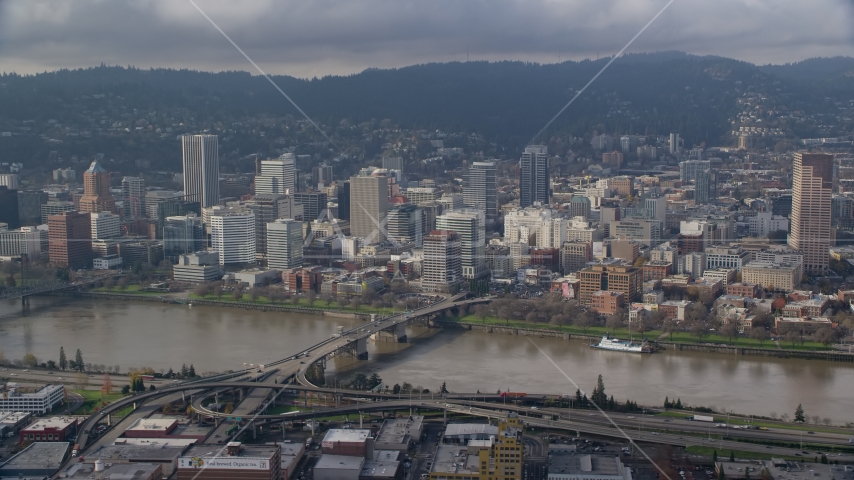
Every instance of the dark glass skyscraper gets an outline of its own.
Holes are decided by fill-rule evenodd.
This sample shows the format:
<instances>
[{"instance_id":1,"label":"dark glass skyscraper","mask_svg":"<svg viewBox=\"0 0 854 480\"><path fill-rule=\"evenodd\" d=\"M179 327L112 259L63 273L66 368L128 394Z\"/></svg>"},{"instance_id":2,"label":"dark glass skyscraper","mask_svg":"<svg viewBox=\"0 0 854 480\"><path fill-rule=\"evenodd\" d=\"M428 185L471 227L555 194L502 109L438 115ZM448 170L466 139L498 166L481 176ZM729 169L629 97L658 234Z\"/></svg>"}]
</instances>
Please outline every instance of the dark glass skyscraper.
<instances>
[{"instance_id":1,"label":"dark glass skyscraper","mask_svg":"<svg viewBox=\"0 0 854 480\"><path fill-rule=\"evenodd\" d=\"M520 207L526 207L538 202L545 205L549 203L549 185L548 158L547 147L544 145L532 145L527 147L522 155L520 162Z\"/></svg>"}]
</instances>

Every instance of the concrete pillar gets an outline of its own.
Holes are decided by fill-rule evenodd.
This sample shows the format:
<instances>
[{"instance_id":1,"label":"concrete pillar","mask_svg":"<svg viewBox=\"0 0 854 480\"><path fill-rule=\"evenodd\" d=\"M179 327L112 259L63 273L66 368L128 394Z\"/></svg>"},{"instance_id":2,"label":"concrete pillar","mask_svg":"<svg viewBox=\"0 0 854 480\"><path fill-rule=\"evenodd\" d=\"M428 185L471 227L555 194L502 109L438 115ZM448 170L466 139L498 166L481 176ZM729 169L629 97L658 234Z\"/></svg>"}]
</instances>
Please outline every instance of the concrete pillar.
<instances>
[{"instance_id":1,"label":"concrete pillar","mask_svg":"<svg viewBox=\"0 0 854 480\"><path fill-rule=\"evenodd\" d=\"M446 408L444 409L443 410L443 423L447 425L448 421L447 414L447 408Z\"/></svg>"},{"instance_id":2,"label":"concrete pillar","mask_svg":"<svg viewBox=\"0 0 854 480\"><path fill-rule=\"evenodd\" d=\"M397 342L402 343L406 343L407 341L406 328L405 324L401 323L394 326L394 335L397 340Z\"/></svg>"},{"instance_id":3,"label":"concrete pillar","mask_svg":"<svg viewBox=\"0 0 854 480\"><path fill-rule=\"evenodd\" d=\"M368 358L367 345L367 338L361 338L356 340L355 345L356 355L358 359L365 360Z\"/></svg>"},{"instance_id":4,"label":"concrete pillar","mask_svg":"<svg viewBox=\"0 0 854 480\"><path fill-rule=\"evenodd\" d=\"M257 427L254 421L252 423L251 421L252 427L253 439L257 439Z\"/></svg>"},{"instance_id":5,"label":"concrete pillar","mask_svg":"<svg viewBox=\"0 0 854 480\"><path fill-rule=\"evenodd\" d=\"M241 387L239 390L238 388L239 400L240 401L242 401L244 396L244 391Z\"/></svg>"}]
</instances>

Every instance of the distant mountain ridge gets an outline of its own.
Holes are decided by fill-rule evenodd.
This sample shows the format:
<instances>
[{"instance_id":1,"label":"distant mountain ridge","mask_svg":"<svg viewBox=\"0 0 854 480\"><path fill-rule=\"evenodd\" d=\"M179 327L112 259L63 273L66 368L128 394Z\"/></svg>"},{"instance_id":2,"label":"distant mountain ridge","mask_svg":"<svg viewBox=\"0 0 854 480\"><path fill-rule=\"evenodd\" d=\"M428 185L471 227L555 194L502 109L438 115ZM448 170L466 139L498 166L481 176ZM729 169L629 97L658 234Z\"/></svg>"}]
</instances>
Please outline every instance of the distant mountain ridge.
<instances>
[{"instance_id":1,"label":"distant mountain ridge","mask_svg":"<svg viewBox=\"0 0 854 480\"><path fill-rule=\"evenodd\" d=\"M272 77L313 119L327 125L389 119L403 127L475 132L512 149L524 145L609 59L603 59L542 65L522 62L460 62L424 64L392 69L369 69L357 74L305 80L287 76ZM718 144L727 138L738 97L747 85L770 92L784 88L802 102L828 91L843 93L854 91L854 79L844 75L853 58L811 59L791 65L761 66L722 57L689 55L678 51L628 55L618 60L563 114L546 135L561 131L583 136L591 131L664 135L674 130L681 133L687 144ZM0 77L0 121L75 117L81 114L73 99L98 94L120 96L127 109L154 112L183 107L194 115L217 121L232 121L242 116L299 114L263 78L244 72L211 73L186 70L101 67L59 71L27 76L7 74ZM828 80L816 86L808 83L817 77Z\"/></svg>"}]
</instances>

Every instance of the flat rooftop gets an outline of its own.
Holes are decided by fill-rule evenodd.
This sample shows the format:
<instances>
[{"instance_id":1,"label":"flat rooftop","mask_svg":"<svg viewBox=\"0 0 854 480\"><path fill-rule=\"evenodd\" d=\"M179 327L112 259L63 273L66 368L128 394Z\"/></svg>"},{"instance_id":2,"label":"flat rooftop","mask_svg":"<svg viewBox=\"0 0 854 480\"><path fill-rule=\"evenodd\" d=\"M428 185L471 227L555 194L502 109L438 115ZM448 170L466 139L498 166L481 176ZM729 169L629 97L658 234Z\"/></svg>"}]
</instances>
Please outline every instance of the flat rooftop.
<instances>
[{"instance_id":1,"label":"flat rooftop","mask_svg":"<svg viewBox=\"0 0 854 480\"><path fill-rule=\"evenodd\" d=\"M563 453L550 451L548 462L548 472L553 473L576 475L584 474L588 475L607 476L623 476L623 471L622 466L618 458L612 455L577 455L570 453Z\"/></svg>"},{"instance_id":2,"label":"flat rooftop","mask_svg":"<svg viewBox=\"0 0 854 480\"><path fill-rule=\"evenodd\" d=\"M376 437L375 444L392 444L405 445L409 443L411 430L420 431L423 421L423 416L412 416L410 417L385 420Z\"/></svg>"},{"instance_id":3,"label":"flat rooftop","mask_svg":"<svg viewBox=\"0 0 854 480\"><path fill-rule=\"evenodd\" d=\"M69 443L61 442L34 442L0 466L0 476L6 476L5 471L12 471L32 469L46 469L52 466L54 469L58 468L64 459L70 447Z\"/></svg>"},{"instance_id":4,"label":"flat rooftop","mask_svg":"<svg viewBox=\"0 0 854 480\"><path fill-rule=\"evenodd\" d=\"M162 465L147 463L134 463L132 464L112 464L106 467L102 474L103 478L107 478L113 480L142 480L150 478L158 469L162 469ZM94 464L82 463L76 463L63 472L64 478L73 479L84 479L89 480L96 478L94 474Z\"/></svg>"},{"instance_id":5,"label":"flat rooftop","mask_svg":"<svg viewBox=\"0 0 854 480\"><path fill-rule=\"evenodd\" d=\"M110 460L114 462L142 462L147 461L162 462L171 461L177 458L187 446L173 446L162 444L139 445L131 444L118 444L104 446L90 453L86 453L85 459L93 462L97 459L101 459L105 461Z\"/></svg>"},{"instance_id":6,"label":"flat rooftop","mask_svg":"<svg viewBox=\"0 0 854 480\"><path fill-rule=\"evenodd\" d=\"M433 465L431 469L431 473L461 474L479 475L479 457L476 455L468 455L466 447L446 445L439 445L436 452Z\"/></svg>"},{"instance_id":7,"label":"flat rooftop","mask_svg":"<svg viewBox=\"0 0 854 480\"><path fill-rule=\"evenodd\" d=\"M18 412L4 411L0 411L0 423L7 423L14 424L26 419L33 414L29 412Z\"/></svg>"},{"instance_id":8,"label":"flat rooftop","mask_svg":"<svg viewBox=\"0 0 854 480\"><path fill-rule=\"evenodd\" d=\"M375 450L373 460L379 462L388 462L399 461L401 456L401 452L397 450Z\"/></svg>"},{"instance_id":9,"label":"flat rooftop","mask_svg":"<svg viewBox=\"0 0 854 480\"><path fill-rule=\"evenodd\" d=\"M228 457L228 453L225 445L203 445L195 445L187 449L183 457L203 457L207 458L216 457ZM278 445L256 445L240 444L240 449L239 454L235 457L251 457L272 458L279 450Z\"/></svg>"},{"instance_id":10,"label":"flat rooftop","mask_svg":"<svg viewBox=\"0 0 854 480\"><path fill-rule=\"evenodd\" d=\"M365 458L359 457L337 455L323 454L317 462L314 470L321 469L355 470L361 472L363 466L365 462Z\"/></svg>"},{"instance_id":11,"label":"flat rooftop","mask_svg":"<svg viewBox=\"0 0 854 480\"><path fill-rule=\"evenodd\" d=\"M197 442L195 439L175 438L126 438L122 437L116 439L113 443L113 445L147 446L157 448L184 448Z\"/></svg>"},{"instance_id":12,"label":"flat rooftop","mask_svg":"<svg viewBox=\"0 0 854 480\"><path fill-rule=\"evenodd\" d=\"M807 477L813 477L819 479L827 480L831 479L838 480L850 480L854 479L854 467L847 465L836 465L794 462L776 459L771 461L764 461L763 463L774 480L797 480ZM750 472L751 476L756 477L761 470L761 466L753 464ZM725 473L729 474L732 470L725 468ZM727 465L735 465L728 462L721 462Z\"/></svg>"},{"instance_id":13,"label":"flat rooftop","mask_svg":"<svg viewBox=\"0 0 854 480\"><path fill-rule=\"evenodd\" d=\"M324 437L322 442L339 442L358 443L365 442L370 435L370 430L364 429L330 429Z\"/></svg>"},{"instance_id":14,"label":"flat rooftop","mask_svg":"<svg viewBox=\"0 0 854 480\"><path fill-rule=\"evenodd\" d=\"M498 435L498 426L486 424L462 423L464 424L450 424L446 427L445 436L459 436L482 435Z\"/></svg>"},{"instance_id":15,"label":"flat rooftop","mask_svg":"<svg viewBox=\"0 0 854 480\"><path fill-rule=\"evenodd\" d=\"M177 423L177 419L159 418L142 418L134 422L126 431L146 431L165 432L174 427Z\"/></svg>"},{"instance_id":16,"label":"flat rooftop","mask_svg":"<svg viewBox=\"0 0 854 480\"><path fill-rule=\"evenodd\" d=\"M396 474L400 467L400 462L394 461L378 461L370 460L365 462L360 473L360 477L381 478L395 478Z\"/></svg>"},{"instance_id":17,"label":"flat rooftop","mask_svg":"<svg viewBox=\"0 0 854 480\"><path fill-rule=\"evenodd\" d=\"M39 419L38 421L21 429L23 431L43 431L49 429L63 429L77 422L76 419L68 417L51 417L49 418Z\"/></svg>"}]
</instances>

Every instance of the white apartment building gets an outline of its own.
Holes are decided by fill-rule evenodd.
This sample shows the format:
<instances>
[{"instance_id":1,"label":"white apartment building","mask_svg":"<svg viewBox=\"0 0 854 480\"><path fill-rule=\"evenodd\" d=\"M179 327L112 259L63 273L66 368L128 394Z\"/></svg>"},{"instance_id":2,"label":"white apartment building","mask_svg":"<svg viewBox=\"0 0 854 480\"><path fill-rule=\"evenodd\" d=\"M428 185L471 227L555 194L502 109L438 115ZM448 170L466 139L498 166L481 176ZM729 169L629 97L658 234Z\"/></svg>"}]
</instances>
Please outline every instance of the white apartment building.
<instances>
[{"instance_id":1,"label":"white apartment building","mask_svg":"<svg viewBox=\"0 0 854 480\"><path fill-rule=\"evenodd\" d=\"M452 291L463 282L462 251L462 242L459 234L452 231L435 230L425 237L423 249L424 255L422 266L422 290L429 292L435 292Z\"/></svg>"},{"instance_id":2,"label":"white apartment building","mask_svg":"<svg viewBox=\"0 0 854 480\"><path fill-rule=\"evenodd\" d=\"M23 254L26 254L32 258L48 251L48 232L45 230L40 230L35 227L22 227L19 229L9 231L6 223L0 223L0 258L19 257Z\"/></svg>"},{"instance_id":3,"label":"white apartment building","mask_svg":"<svg viewBox=\"0 0 854 480\"><path fill-rule=\"evenodd\" d=\"M437 217L436 224L438 230L450 230L459 234L461 242L462 265L463 277L469 279L481 278L487 275L485 252L485 215L483 211L467 209L466 210L447 213Z\"/></svg>"}]
</instances>

